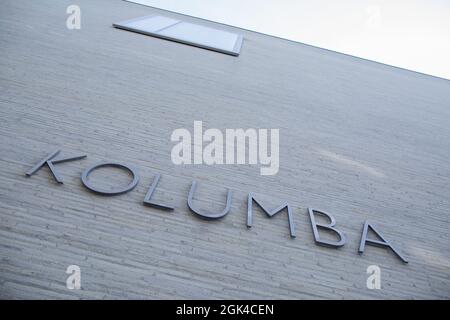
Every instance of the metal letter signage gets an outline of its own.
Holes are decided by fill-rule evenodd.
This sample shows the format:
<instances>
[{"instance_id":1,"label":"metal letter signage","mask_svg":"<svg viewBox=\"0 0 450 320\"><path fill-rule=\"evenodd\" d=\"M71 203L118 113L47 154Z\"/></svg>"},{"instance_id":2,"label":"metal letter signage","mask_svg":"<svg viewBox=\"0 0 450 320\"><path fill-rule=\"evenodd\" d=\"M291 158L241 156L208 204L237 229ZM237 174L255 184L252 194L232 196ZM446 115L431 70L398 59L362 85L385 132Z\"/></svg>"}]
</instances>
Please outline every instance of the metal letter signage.
<instances>
[{"instance_id":1,"label":"metal letter signage","mask_svg":"<svg viewBox=\"0 0 450 320\"><path fill-rule=\"evenodd\" d=\"M135 170L130 166L119 162L102 162L91 166L82 172L81 177L81 181L86 188L98 194L109 196L123 194L130 191L135 188L139 181L139 176ZM336 220L331 214L314 209L308 208L315 243L318 245L335 248L344 246L346 242L346 238L345 234L335 228ZM130 172L133 178L131 182L125 187L119 187L109 190L96 187L88 180L89 175L95 170L103 167L113 167ZM296 237L295 225L294 223L292 209L288 202L284 202L273 210L267 210L259 201L255 199L253 193L249 191L248 195L247 212L247 227L251 229L253 222L253 202L255 202L270 218L286 209L289 223L290 235L292 238ZM405 263L409 263L367 220L364 225L359 248L359 254L364 253L366 243L372 245L389 248ZM213 220L222 218L230 212L232 201L232 191L227 188L226 206L221 212L214 212L202 211L194 206L193 200L197 185L197 181L193 180L187 199L187 205L191 212L200 217L206 219ZM86 155L53 160L59 154L60 150L56 150L45 157L27 172L25 176L30 177L43 167L44 165L48 166L55 179L58 183L62 183L62 179L58 175L55 169L54 165L59 163L83 159L87 156ZM143 204L154 208L166 210L174 210L174 207L155 202L151 200L157 186L161 178L161 174L156 174L154 179L147 192L144 199ZM339 241L331 241L320 238L319 227L324 231L332 232L338 236ZM328 223L318 223L316 220L316 214L324 216L331 222ZM375 240L367 238L369 227L380 240Z\"/></svg>"},{"instance_id":2,"label":"metal letter signage","mask_svg":"<svg viewBox=\"0 0 450 320\"><path fill-rule=\"evenodd\" d=\"M227 189L227 194L226 205L225 209L221 212L217 213L207 212L202 212L199 210L194 208L193 201L193 196L195 192L197 183L195 180L192 183L190 191L188 197L188 206L191 211L196 214L203 218L208 219L218 219L224 217L230 211L232 200L232 193L230 189Z\"/></svg>"},{"instance_id":3,"label":"metal letter signage","mask_svg":"<svg viewBox=\"0 0 450 320\"><path fill-rule=\"evenodd\" d=\"M287 209L288 221L289 222L290 234L291 237L294 238L296 237L295 228L292 215L291 208L287 202L284 203L272 210L268 210L262 206L262 204L254 198L253 193L249 193L248 195L247 214L247 227L250 228L252 227L253 217L253 209L252 207L253 201L258 204L261 209L270 217L271 217L280 212L285 208Z\"/></svg>"},{"instance_id":4,"label":"metal letter signage","mask_svg":"<svg viewBox=\"0 0 450 320\"><path fill-rule=\"evenodd\" d=\"M94 192L99 194L108 196L122 194L127 192L133 189L137 184L139 180L139 177L135 171L135 170L124 164L116 162L104 162L99 164L96 164L86 169L81 175L81 179L85 187ZM116 188L111 190L101 189L90 184L88 180L89 174L95 170L102 167L107 167L107 166L119 168L128 170L132 174L133 178L132 182L128 185L124 187L120 188Z\"/></svg>"},{"instance_id":5,"label":"metal letter signage","mask_svg":"<svg viewBox=\"0 0 450 320\"><path fill-rule=\"evenodd\" d=\"M308 208L310 218L314 236L315 242L319 245L337 248L342 246L346 243L346 238L344 234L335 228L334 227L336 223L335 219L332 215L325 212L316 210L314 209ZM338 235L340 239L338 242L334 242L326 240L321 239L318 231L318 227L324 229L330 230L334 232ZM316 222L315 217L315 213L317 213L326 216L330 220L330 224L321 224Z\"/></svg>"},{"instance_id":6,"label":"metal letter signage","mask_svg":"<svg viewBox=\"0 0 450 320\"><path fill-rule=\"evenodd\" d=\"M144 205L150 206L161 209L166 210L171 210L175 209L173 207L164 205L150 201L153 194L160 179L161 175L159 174L157 174L154 179L154 180L147 193L143 201Z\"/></svg>"},{"instance_id":7,"label":"metal letter signage","mask_svg":"<svg viewBox=\"0 0 450 320\"><path fill-rule=\"evenodd\" d=\"M358 250L360 254L364 253L366 243L369 244L380 247L387 247L391 249L404 263L408 263L408 262L390 243L386 240L384 238L367 220L364 225L359 250ZM367 238L368 231L369 227L375 234L375 235L379 237L382 241L370 239Z\"/></svg>"},{"instance_id":8,"label":"metal letter signage","mask_svg":"<svg viewBox=\"0 0 450 320\"><path fill-rule=\"evenodd\" d=\"M79 156L53 160L52 159L60 153L60 150L55 151L44 158L28 171L26 172L26 176L30 177L38 171L40 170L40 168L46 164L49 168L54 178L58 183L63 184L62 180L57 173L54 166L56 164L65 162L78 160L86 158L86 155Z\"/></svg>"}]
</instances>

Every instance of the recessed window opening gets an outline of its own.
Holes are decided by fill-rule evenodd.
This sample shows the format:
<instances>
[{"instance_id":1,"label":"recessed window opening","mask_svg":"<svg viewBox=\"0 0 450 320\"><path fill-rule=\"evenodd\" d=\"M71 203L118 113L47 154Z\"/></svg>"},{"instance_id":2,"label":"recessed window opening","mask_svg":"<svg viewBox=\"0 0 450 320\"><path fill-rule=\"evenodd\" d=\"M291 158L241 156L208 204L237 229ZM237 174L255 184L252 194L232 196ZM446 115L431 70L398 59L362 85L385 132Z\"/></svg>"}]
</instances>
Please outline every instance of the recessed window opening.
<instances>
[{"instance_id":1,"label":"recessed window opening","mask_svg":"<svg viewBox=\"0 0 450 320\"><path fill-rule=\"evenodd\" d=\"M242 35L198 24L158 15L152 15L137 18L113 24L114 27L151 36L165 39L190 45L223 53L238 56L240 52L243 39Z\"/></svg>"}]
</instances>

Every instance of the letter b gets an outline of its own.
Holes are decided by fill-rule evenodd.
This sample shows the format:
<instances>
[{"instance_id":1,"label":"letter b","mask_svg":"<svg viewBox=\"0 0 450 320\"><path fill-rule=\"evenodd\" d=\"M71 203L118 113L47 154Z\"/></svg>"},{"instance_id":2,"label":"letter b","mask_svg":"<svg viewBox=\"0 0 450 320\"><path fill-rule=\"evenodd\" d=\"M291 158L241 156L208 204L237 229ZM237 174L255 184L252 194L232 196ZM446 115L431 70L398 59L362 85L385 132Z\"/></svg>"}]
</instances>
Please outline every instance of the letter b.
<instances>
[{"instance_id":1,"label":"letter b","mask_svg":"<svg viewBox=\"0 0 450 320\"><path fill-rule=\"evenodd\" d=\"M344 234L335 228L336 221L334 217L326 212L320 211L314 209L308 208L310 218L314 236L315 242L319 245L337 248L342 246L346 243L346 238ZM327 240L322 240L319 233L318 228L326 229L327 230L332 231L337 234L340 240L336 242L331 241ZM316 222L315 217L315 213L317 213L326 216L330 220L330 224L321 224Z\"/></svg>"}]
</instances>

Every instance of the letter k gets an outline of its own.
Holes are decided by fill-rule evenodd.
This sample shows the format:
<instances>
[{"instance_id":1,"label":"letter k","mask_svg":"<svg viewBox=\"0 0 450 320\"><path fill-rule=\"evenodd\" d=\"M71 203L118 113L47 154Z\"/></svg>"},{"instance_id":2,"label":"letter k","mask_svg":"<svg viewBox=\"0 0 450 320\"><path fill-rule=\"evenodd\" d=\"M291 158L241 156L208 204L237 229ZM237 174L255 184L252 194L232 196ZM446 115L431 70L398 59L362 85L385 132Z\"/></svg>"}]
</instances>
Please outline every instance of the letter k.
<instances>
[{"instance_id":1,"label":"letter k","mask_svg":"<svg viewBox=\"0 0 450 320\"><path fill-rule=\"evenodd\" d=\"M65 162L78 160L86 158L86 155L79 156L60 159L52 160L55 157L60 153L60 150L57 150L55 151L44 158L33 167L29 170L26 172L26 176L30 177L38 171L41 170L39 169L45 165L47 165L48 166L54 178L58 183L62 184L63 182L59 175L57 173L54 166L56 164Z\"/></svg>"}]
</instances>

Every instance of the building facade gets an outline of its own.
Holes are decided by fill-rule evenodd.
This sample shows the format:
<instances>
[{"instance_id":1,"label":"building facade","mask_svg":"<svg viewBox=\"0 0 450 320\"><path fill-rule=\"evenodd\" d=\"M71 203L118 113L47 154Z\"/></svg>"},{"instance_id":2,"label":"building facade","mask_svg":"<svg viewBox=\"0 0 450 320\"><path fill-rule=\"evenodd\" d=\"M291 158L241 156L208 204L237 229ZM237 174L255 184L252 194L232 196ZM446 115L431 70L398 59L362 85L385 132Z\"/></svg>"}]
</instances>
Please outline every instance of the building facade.
<instances>
[{"instance_id":1,"label":"building facade","mask_svg":"<svg viewBox=\"0 0 450 320\"><path fill-rule=\"evenodd\" d=\"M450 298L450 82L445 80L266 35L117 0L76 1L81 10L81 29L70 30L66 26L68 1L21 1L6 1L0 13L0 89L0 288L0 298L121 299L446 299ZM178 165L171 161L173 131L182 127L193 131L194 121L202 121L203 128L279 129L279 171L273 175L261 175L259 165L204 164ZM243 43L238 57L114 28L113 23L150 14L162 15L242 35ZM119 162L134 167L139 178L135 188L120 195L106 196L90 191L80 178L88 167L107 161ZM317 245L308 208L327 212L336 219L335 228L346 235L346 244L338 248ZM123 169L109 167L91 173L92 183L104 188L128 184L129 176ZM366 220L409 262L405 263L389 248L367 244L363 254L358 253ZM227 187L232 191L230 210L222 219L204 219L188 208L188 200L193 179L198 183L192 200L200 211L221 212L226 205ZM83 155L87 157L53 165L62 183L57 182L46 164L29 177L24 173L57 149L60 158ZM80 268L81 289L67 289L68 269L72 264ZM270 210L288 202L296 237L291 237L286 207L270 218L260 206ZM381 289L368 289L368 267L379 267ZM150 201L173 207L171 211L142 203L158 173L160 177ZM255 197L252 226L248 229L249 192ZM336 234L319 228L321 238L336 242Z\"/></svg>"}]
</instances>

